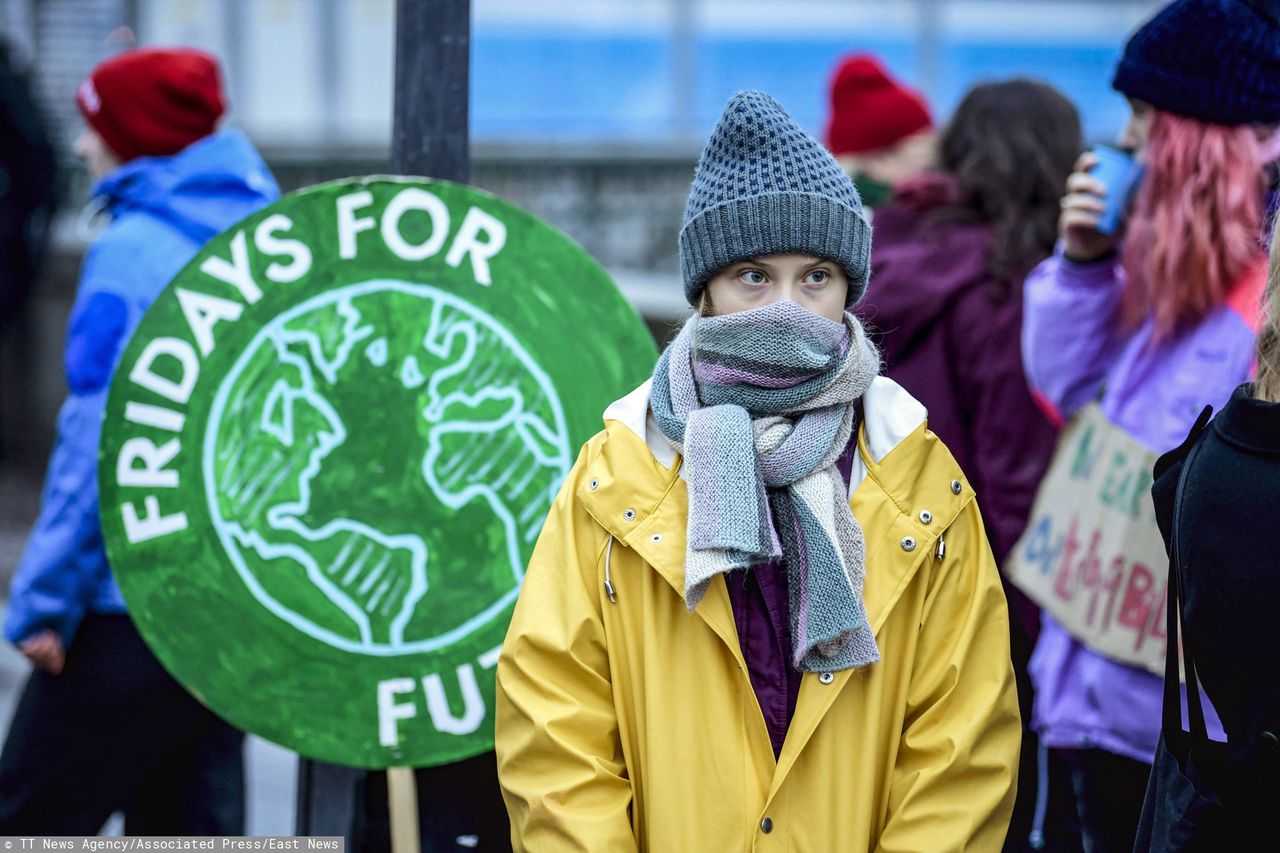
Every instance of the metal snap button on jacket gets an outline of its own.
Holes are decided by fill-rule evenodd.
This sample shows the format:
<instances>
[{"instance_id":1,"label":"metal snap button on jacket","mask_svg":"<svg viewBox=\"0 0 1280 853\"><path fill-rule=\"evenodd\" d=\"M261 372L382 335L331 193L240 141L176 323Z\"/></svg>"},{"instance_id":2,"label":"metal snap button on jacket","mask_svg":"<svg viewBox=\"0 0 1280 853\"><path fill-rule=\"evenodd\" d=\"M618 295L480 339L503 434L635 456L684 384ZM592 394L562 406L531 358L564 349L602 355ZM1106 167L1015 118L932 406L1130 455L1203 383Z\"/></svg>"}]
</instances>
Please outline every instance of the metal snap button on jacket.
<instances>
[{"instance_id":1,"label":"metal snap button on jacket","mask_svg":"<svg viewBox=\"0 0 1280 853\"><path fill-rule=\"evenodd\" d=\"M636 517L636 513L634 509L628 509L624 511L623 516L625 520L630 521L634 520Z\"/></svg>"},{"instance_id":2,"label":"metal snap button on jacket","mask_svg":"<svg viewBox=\"0 0 1280 853\"><path fill-rule=\"evenodd\" d=\"M961 484L959 480L952 480L950 486L953 493L957 495L961 493L962 488Z\"/></svg>"},{"instance_id":3,"label":"metal snap button on jacket","mask_svg":"<svg viewBox=\"0 0 1280 853\"><path fill-rule=\"evenodd\" d=\"M770 817L765 817L761 822L761 831L766 834L771 833L773 826L773 822Z\"/></svg>"},{"instance_id":4,"label":"metal snap button on jacket","mask_svg":"<svg viewBox=\"0 0 1280 853\"><path fill-rule=\"evenodd\" d=\"M916 541L913 537L907 536L902 539L900 544L903 550L907 552L910 552L914 550L916 546Z\"/></svg>"},{"instance_id":5,"label":"metal snap button on jacket","mask_svg":"<svg viewBox=\"0 0 1280 853\"><path fill-rule=\"evenodd\" d=\"M829 672L822 672L819 676L820 683L824 684L830 684L834 681L834 677L833 673Z\"/></svg>"},{"instance_id":6,"label":"metal snap button on jacket","mask_svg":"<svg viewBox=\"0 0 1280 853\"><path fill-rule=\"evenodd\" d=\"M933 519L932 513L928 510L922 510L919 514L919 520L926 525L931 523Z\"/></svg>"}]
</instances>

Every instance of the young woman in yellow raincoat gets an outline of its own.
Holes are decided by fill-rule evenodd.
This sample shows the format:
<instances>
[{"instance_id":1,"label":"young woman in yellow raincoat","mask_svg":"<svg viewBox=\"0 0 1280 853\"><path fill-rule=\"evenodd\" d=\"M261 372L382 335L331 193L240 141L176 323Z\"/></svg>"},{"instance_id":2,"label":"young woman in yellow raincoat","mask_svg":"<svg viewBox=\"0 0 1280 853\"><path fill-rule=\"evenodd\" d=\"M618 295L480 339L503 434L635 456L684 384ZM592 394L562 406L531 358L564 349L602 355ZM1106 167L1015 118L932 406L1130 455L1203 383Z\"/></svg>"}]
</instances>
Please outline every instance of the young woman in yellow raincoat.
<instances>
[{"instance_id":1,"label":"young woman in yellow raincoat","mask_svg":"<svg viewBox=\"0 0 1280 853\"><path fill-rule=\"evenodd\" d=\"M605 428L585 446L548 517L529 568L498 667L497 746L499 773L516 849L543 851L997 851L1002 845L1013 803L1020 730L1009 648L1006 604L973 492L946 447L928 430L925 409L879 372L879 356L848 309L864 293L869 268L870 230L853 185L831 156L767 95L747 91L731 99L699 162L679 239L686 295L699 310L663 355L651 381L605 411Z\"/></svg>"}]
</instances>

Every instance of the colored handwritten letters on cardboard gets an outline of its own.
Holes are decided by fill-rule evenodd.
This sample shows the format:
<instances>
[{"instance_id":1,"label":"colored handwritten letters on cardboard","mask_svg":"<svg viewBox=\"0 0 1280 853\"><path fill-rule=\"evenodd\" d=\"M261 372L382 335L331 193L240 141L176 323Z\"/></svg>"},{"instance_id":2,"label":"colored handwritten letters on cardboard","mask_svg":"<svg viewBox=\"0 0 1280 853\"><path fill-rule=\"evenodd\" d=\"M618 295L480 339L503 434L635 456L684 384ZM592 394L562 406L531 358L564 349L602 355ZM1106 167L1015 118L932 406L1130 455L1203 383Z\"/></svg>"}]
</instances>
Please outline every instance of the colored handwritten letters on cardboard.
<instances>
[{"instance_id":1,"label":"colored handwritten letters on cardboard","mask_svg":"<svg viewBox=\"0 0 1280 853\"><path fill-rule=\"evenodd\" d=\"M1026 531L1004 567L1011 581L1086 645L1115 660L1163 673L1166 646L1165 613L1168 561L1151 502L1152 471L1157 455L1110 422L1095 404L1082 410L1063 433L1055 458L1039 490Z\"/></svg>"}]
</instances>

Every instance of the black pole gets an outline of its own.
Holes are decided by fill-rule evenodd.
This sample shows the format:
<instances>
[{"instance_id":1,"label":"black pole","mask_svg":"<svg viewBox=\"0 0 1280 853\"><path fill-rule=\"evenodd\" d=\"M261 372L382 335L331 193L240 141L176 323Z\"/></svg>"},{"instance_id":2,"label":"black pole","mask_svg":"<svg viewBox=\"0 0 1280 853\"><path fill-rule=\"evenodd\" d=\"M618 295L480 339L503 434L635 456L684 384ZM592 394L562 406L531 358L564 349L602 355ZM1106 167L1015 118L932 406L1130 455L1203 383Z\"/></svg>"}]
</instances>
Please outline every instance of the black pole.
<instances>
[{"instance_id":1,"label":"black pole","mask_svg":"<svg viewBox=\"0 0 1280 853\"><path fill-rule=\"evenodd\" d=\"M391 171L467 183L470 176L469 131L470 0L397 0ZM497 785L495 757L489 753L457 764L415 771L419 797L419 817L423 852L478 845L487 850L507 848L507 821ZM296 827L299 835L346 835L349 853L389 848L386 775L301 759L299 765Z\"/></svg>"},{"instance_id":2,"label":"black pole","mask_svg":"<svg viewBox=\"0 0 1280 853\"><path fill-rule=\"evenodd\" d=\"M470 181L469 137L470 0L397 0L394 110L391 161L393 171L402 174L421 175L463 183Z\"/></svg>"}]
</instances>

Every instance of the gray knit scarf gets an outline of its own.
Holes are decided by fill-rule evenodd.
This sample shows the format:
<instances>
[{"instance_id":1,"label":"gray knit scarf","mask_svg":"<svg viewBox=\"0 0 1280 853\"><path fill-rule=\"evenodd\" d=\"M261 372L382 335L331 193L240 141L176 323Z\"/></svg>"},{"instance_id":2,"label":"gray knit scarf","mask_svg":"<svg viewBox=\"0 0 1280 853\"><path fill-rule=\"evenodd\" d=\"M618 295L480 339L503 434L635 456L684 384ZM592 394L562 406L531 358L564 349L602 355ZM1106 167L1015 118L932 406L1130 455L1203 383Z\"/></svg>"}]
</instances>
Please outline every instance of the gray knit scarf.
<instances>
[{"instance_id":1,"label":"gray knit scarf","mask_svg":"<svg viewBox=\"0 0 1280 853\"><path fill-rule=\"evenodd\" d=\"M863 532L849 506L845 485L836 465L855 429L855 405L879 371L879 354L857 319L847 313L842 324L820 317L788 300L757 309L723 316L691 318L663 354L655 370L650 404L659 429L682 455L690 495L684 593L690 611L696 608L715 575L782 558L788 574L794 666L807 672L859 668L880 659L862 599L865 551Z\"/></svg>"}]
</instances>

